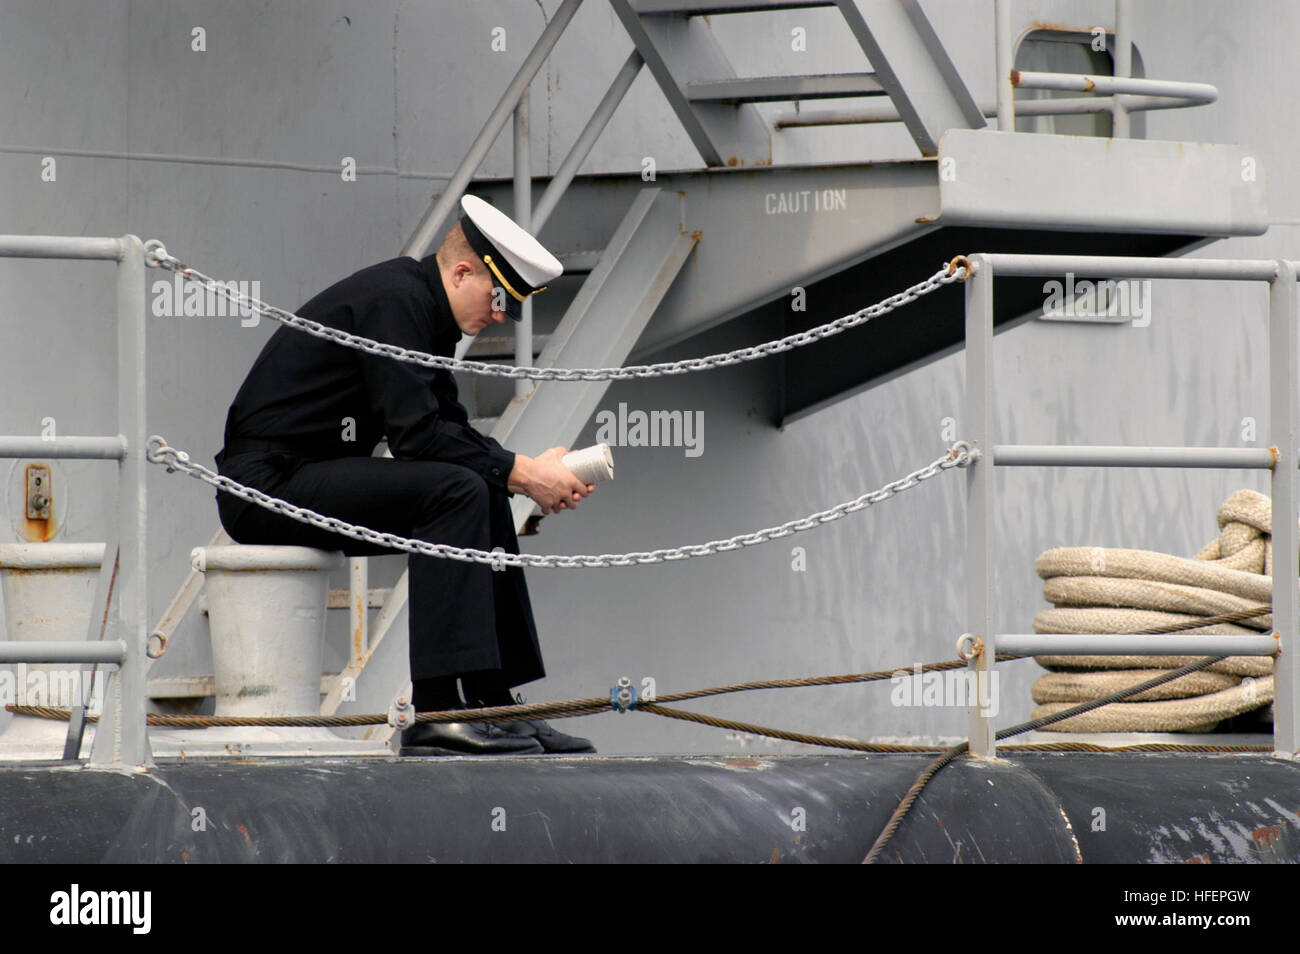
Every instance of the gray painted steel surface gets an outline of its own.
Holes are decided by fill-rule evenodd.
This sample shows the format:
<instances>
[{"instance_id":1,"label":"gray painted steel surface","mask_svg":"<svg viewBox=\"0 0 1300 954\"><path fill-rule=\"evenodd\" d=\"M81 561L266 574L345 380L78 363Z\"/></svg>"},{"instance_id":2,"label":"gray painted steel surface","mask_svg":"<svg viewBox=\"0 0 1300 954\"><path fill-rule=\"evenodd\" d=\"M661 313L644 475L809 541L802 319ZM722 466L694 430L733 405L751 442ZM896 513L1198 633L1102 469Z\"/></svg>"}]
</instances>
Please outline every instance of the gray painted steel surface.
<instances>
[{"instance_id":1,"label":"gray painted steel surface","mask_svg":"<svg viewBox=\"0 0 1300 954\"><path fill-rule=\"evenodd\" d=\"M478 3L274 3L253 27L244 12L189 0L109 4L13 0L0 51L29 82L0 91L6 138L0 206L9 231L159 235L175 253L225 279L261 281L261 298L292 308L349 272L392 256L456 165L557 4ZM946 657L964 627L963 492L957 476L796 541L674 566L536 574L530 579L550 677L523 690L531 700L603 693L621 675L655 676L661 692L746 679L886 668ZM705 411L705 453L687 460L679 447L615 447L619 478L524 544L534 552L598 552L696 542L800 515L893 479L940 452L963 431L964 356L954 352L777 428L784 372L777 361L672 381L613 383L601 407ZM1028 280L1019 323L993 338L1000 442L1262 447L1271 414L1260 374L1269 353L1260 289L1154 280L1148 325L1036 322L1045 293ZM1285 81L1300 9L1213 1L1191 19L1174 0L1134 4L1133 36L1148 76L1215 84L1221 96L1211 107L1146 114L1153 140L1247 144L1268 176L1268 235L1225 240L1193 256L1300 259L1300 181L1286 173L1300 136L1264 92ZM1269 492L1261 472L1015 469L1000 470L996 579L998 630L1023 630L1043 604L1033 559L1051 545L1136 546L1189 556L1215 534L1214 509L1239 486ZM2 262L0 280L21 340L0 350L0 376L8 382L0 432L35 434L50 415L62 434L111 433L115 389L110 312L91 264L84 279L51 262ZM233 320L154 316L149 329L151 428L201 457L218 449L226 405L272 328ZM585 124L604 83L624 65L633 46L607 5L586 2L532 85L534 174L550 175ZM717 713L789 728L878 736L962 736L965 710L892 706L886 689L803 689L717 701ZM807 74L809 54L790 50L790 28L802 25L825 68L848 72L869 68L837 9L801 9L718 20L718 41L733 63L761 52L775 73ZM699 156L652 79L638 78L581 171L638 175L647 155L663 170L697 167ZM160 611L189 573L187 553L210 538L217 516L206 488L150 469L152 606ZM584 719L571 726L607 752L779 752L791 746L681 723ZM908 130L899 124L774 132L774 162L896 160L922 166ZM976 102L996 101L993 46L989 4L925 0L924 9ZM846 274L842 302L809 283L809 311L867 304L850 287L874 276L896 288L983 244L951 237L952 248L918 248L916 262L883 258ZM680 358L750 344L785 333L790 289L774 281L765 293L773 304L654 355ZM798 216L724 215L714 217L771 245L780 260L805 260L830 272L841 264ZM114 503L96 463L66 465L70 503L60 540L104 540ZM894 244L904 241L907 218L935 214L920 167L866 198L871 220L898 221ZM211 673L204 617L192 611L153 670L159 677ZM1015 3L1015 36L1037 19L1080 31L1111 21L1114 0L1043 0L1031 17ZM599 249L601 208L611 200L599 182L572 211L557 212L543 237L571 236L573 249ZM1003 721L1027 717L1035 665L1002 666ZM683 272L709 307L735 296L724 255L708 270ZM346 614L334 613L326 669L337 672L348 660ZM487 154L482 176L509 175L511 147L501 140ZM371 585L386 586L401 572L399 557L372 561ZM924 334L943 314L918 304L903 329ZM1088 254L1137 251L1101 233ZM489 57L490 29L508 26L508 50ZM346 183L337 172L343 155L356 157L362 174ZM208 52L190 50L189 29L207 27ZM41 157L58 160L58 182L40 182ZM664 313L676 317L692 299L669 294ZM538 300L540 333L559 317ZM828 167L821 187L854 186ZM1043 251L1036 236L1003 251ZM870 347L854 344L846 356L870 362ZM595 442L593 424L574 443Z\"/></svg>"},{"instance_id":2,"label":"gray painted steel surface","mask_svg":"<svg viewBox=\"0 0 1300 954\"><path fill-rule=\"evenodd\" d=\"M147 774L121 774L78 769L0 766L0 862L304 862L623 862L860 863L907 787L932 756L922 755L678 758L287 759L236 763L162 761ZM881 859L906 863L1251 862L1300 861L1300 826L1289 808L1300 768L1290 762L1244 755L1016 754L996 760L961 759L942 770L926 788Z\"/></svg>"}]
</instances>

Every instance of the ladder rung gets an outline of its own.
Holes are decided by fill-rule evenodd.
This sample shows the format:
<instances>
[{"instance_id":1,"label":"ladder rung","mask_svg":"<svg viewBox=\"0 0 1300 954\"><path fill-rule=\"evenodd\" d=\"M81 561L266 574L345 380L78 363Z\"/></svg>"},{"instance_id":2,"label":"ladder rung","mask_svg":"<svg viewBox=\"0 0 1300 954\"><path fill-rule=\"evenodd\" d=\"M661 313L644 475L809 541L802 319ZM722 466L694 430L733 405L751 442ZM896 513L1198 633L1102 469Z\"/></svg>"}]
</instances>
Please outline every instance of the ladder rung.
<instances>
[{"instance_id":1,"label":"ladder rung","mask_svg":"<svg viewBox=\"0 0 1300 954\"><path fill-rule=\"evenodd\" d=\"M649 16L697 16L721 14L759 12L835 6L834 0L695 0L633 0L632 6L638 14Z\"/></svg>"},{"instance_id":2,"label":"ladder rung","mask_svg":"<svg viewBox=\"0 0 1300 954\"><path fill-rule=\"evenodd\" d=\"M686 85L687 97L694 102L768 102L874 96L887 95L874 73L846 73L840 74L752 77L694 82Z\"/></svg>"}]
</instances>

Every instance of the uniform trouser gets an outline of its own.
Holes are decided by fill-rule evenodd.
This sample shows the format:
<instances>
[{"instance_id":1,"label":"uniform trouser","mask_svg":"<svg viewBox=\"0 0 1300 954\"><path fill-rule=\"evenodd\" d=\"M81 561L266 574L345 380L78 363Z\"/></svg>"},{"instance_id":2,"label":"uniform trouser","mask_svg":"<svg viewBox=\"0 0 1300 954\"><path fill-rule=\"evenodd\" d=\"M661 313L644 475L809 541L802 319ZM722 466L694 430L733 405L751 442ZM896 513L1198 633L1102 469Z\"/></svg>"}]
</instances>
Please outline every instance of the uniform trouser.
<instances>
[{"instance_id":1,"label":"uniform trouser","mask_svg":"<svg viewBox=\"0 0 1300 954\"><path fill-rule=\"evenodd\" d=\"M508 495L468 468L450 463L358 457L309 462L282 454L246 454L224 461L221 473L299 506L358 525L421 540L489 551L499 547L512 555L519 552ZM492 670L500 671L506 686L516 686L545 676L535 624L521 567L494 568L489 565L409 554L410 666L413 680ZM306 524L219 492L218 506L223 526L237 543L295 545L341 551L350 556L383 555L401 552L374 546Z\"/></svg>"}]
</instances>

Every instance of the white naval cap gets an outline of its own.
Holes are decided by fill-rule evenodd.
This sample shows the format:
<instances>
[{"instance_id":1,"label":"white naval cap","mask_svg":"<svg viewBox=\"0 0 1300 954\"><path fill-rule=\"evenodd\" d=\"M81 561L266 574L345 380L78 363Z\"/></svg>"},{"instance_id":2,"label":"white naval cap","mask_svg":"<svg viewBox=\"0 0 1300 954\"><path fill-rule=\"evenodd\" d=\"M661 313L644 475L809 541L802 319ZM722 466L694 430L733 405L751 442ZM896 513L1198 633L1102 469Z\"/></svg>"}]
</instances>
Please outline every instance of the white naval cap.
<instances>
[{"instance_id":1,"label":"white naval cap","mask_svg":"<svg viewBox=\"0 0 1300 954\"><path fill-rule=\"evenodd\" d=\"M470 246L484 260L498 285L504 288L507 314L517 322L521 317L521 303L529 296L543 289L564 271L561 262L530 234L502 212L477 196L467 195L461 199L462 216L460 223Z\"/></svg>"}]
</instances>

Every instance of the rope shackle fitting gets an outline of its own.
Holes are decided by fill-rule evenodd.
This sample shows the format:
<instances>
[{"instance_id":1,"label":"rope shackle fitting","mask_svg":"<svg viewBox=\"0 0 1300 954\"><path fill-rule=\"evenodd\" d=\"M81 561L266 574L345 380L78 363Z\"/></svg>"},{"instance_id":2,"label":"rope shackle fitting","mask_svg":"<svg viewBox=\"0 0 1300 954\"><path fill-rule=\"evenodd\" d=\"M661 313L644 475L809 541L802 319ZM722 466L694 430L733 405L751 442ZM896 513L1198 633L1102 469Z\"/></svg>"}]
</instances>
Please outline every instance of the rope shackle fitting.
<instances>
[{"instance_id":1,"label":"rope shackle fitting","mask_svg":"<svg viewBox=\"0 0 1300 954\"><path fill-rule=\"evenodd\" d=\"M610 699L611 707L616 711L621 713L635 708L639 699L637 690L628 677L620 677L616 685L610 689Z\"/></svg>"},{"instance_id":2,"label":"rope shackle fitting","mask_svg":"<svg viewBox=\"0 0 1300 954\"><path fill-rule=\"evenodd\" d=\"M389 707L387 721L389 725L398 730L404 730L416 725L416 712L410 698L405 695L399 695Z\"/></svg>"},{"instance_id":3,"label":"rope shackle fitting","mask_svg":"<svg viewBox=\"0 0 1300 954\"><path fill-rule=\"evenodd\" d=\"M956 645L957 655L967 663L984 652L985 647L979 636L969 633L965 633L958 637Z\"/></svg>"}]
</instances>

